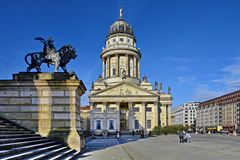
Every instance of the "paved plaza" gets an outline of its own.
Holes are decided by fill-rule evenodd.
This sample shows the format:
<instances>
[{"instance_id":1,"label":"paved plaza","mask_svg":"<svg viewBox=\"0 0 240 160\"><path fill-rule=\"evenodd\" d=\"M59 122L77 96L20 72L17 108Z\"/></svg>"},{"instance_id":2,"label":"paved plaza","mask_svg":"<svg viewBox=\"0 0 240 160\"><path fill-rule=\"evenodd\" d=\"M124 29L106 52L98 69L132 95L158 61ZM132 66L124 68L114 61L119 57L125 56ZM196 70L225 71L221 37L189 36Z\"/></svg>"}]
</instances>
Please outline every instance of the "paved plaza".
<instances>
[{"instance_id":1,"label":"paved plaza","mask_svg":"<svg viewBox=\"0 0 240 160\"><path fill-rule=\"evenodd\" d=\"M225 159L234 160L240 160L240 136L236 137L228 135L205 135L193 135L191 143L185 144L179 144L177 135L172 135L152 137L143 139L139 139L138 137L124 136L119 140L113 138L105 139L95 139L87 143L87 152L83 154L81 160L227 160Z\"/></svg>"}]
</instances>

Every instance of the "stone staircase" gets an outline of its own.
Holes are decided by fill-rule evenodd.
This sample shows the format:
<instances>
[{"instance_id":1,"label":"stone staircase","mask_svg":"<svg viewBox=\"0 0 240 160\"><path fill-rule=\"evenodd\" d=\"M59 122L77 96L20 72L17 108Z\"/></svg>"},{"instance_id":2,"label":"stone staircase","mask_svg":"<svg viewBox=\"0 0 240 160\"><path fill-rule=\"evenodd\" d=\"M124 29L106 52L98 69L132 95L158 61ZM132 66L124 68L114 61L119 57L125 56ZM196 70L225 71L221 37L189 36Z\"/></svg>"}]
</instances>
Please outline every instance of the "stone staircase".
<instances>
[{"instance_id":1,"label":"stone staircase","mask_svg":"<svg viewBox=\"0 0 240 160\"><path fill-rule=\"evenodd\" d=\"M79 153L73 149L70 148L64 144L42 137L39 135L34 133L34 132L22 127L15 123L1 117L0 118L0 159L3 160L51 160L74 160L79 158L80 157L80 153Z\"/></svg>"}]
</instances>

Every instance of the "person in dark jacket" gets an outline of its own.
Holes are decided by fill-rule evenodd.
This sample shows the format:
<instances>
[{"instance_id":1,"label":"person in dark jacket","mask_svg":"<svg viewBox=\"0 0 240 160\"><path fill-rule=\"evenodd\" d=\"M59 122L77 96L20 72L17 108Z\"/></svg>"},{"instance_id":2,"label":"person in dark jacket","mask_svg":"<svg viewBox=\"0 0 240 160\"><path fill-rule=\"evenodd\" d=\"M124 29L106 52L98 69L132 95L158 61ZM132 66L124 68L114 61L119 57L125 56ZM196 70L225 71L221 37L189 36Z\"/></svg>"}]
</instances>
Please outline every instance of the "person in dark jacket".
<instances>
[{"instance_id":1,"label":"person in dark jacket","mask_svg":"<svg viewBox=\"0 0 240 160\"><path fill-rule=\"evenodd\" d=\"M152 134L152 133L153 132L149 131L149 135L151 138Z\"/></svg>"},{"instance_id":2,"label":"person in dark jacket","mask_svg":"<svg viewBox=\"0 0 240 160\"><path fill-rule=\"evenodd\" d=\"M144 138L144 131L142 129L140 132L141 136L141 138Z\"/></svg>"},{"instance_id":3,"label":"person in dark jacket","mask_svg":"<svg viewBox=\"0 0 240 160\"><path fill-rule=\"evenodd\" d=\"M179 139L180 143L184 143L183 140L184 136L184 132L182 131L180 131L179 134Z\"/></svg>"},{"instance_id":4,"label":"person in dark jacket","mask_svg":"<svg viewBox=\"0 0 240 160\"><path fill-rule=\"evenodd\" d=\"M132 136L135 136L135 131L133 129L132 134Z\"/></svg>"}]
</instances>

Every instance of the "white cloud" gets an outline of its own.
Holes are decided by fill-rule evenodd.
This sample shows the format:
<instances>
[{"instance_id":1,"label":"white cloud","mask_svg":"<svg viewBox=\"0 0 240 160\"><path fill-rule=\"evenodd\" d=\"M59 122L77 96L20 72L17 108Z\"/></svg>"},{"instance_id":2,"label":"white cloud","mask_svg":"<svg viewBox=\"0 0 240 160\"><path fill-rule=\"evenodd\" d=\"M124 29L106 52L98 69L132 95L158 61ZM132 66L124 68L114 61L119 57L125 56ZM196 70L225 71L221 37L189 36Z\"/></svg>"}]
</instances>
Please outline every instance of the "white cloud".
<instances>
[{"instance_id":1,"label":"white cloud","mask_svg":"<svg viewBox=\"0 0 240 160\"><path fill-rule=\"evenodd\" d=\"M197 81L196 77L192 76L181 76L177 77L177 83L178 85L183 84L192 85L197 83L196 79Z\"/></svg>"},{"instance_id":2,"label":"white cloud","mask_svg":"<svg viewBox=\"0 0 240 160\"><path fill-rule=\"evenodd\" d=\"M234 75L240 75L240 64L232 64L234 65L229 65L224 67L221 71Z\"/></svg>"},{"instance_id":3,"label":"white cloud","mask_svg":"<svg viewBox=\"0 0 240 160\"><path fill-rule=\"evenodd\" d=\"M232 64L230 64L222 68L220 71L223 72L223 75L219 78L212 80L213 83L221 83L225 85L227 89L231 90L236 89L238 89L240 85L240 57L235 57L237 58L231 58Z\"/></svg>"},{"instance_id":4,"label":"white cloud","mask_svg":"<svg viewBox=\"0 0 240 160\"><path fill-rule=\"evenodd\" d=\"M200 85L194 89L193 93L193 97L191 97L195 100L193 101L203 101L211 99L219 96L225 94L223 91L210 90L208 86L209 85L203 84L205 85Z\"/></svg>"}]
</instances>

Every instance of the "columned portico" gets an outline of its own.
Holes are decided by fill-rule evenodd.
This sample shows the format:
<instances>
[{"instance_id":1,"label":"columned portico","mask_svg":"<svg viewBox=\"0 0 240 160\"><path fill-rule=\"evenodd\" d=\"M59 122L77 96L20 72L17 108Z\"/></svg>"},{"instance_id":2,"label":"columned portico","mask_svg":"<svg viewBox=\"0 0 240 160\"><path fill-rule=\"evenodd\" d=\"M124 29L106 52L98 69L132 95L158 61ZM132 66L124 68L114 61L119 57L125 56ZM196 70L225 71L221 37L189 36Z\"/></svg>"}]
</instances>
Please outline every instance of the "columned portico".
<instances>
[{"instance_id":1,"label":"columned portico","mask_svg":"<svg viewBox=\"0 0 240 160\"><path fill-rule=\"evenodd\" d=\"M161 119L163 126L170 123L170 107L168 107L167 112L165 106L171 106L171 102L172 98L170 93L163 93L161 86L159 91L158 89L158 85L153 88L153 85L148 81L146 75L140 80L140 68L141 54L140 49L136 47L136 39L133 33L133 29L127 22L123 20L123 17L119 17L119 19L110 26L105 43L107 44L103 49L100 55L102 62L102 77L99 77L97 81L93 85L89 98L91 103L91 127L96 133L100 133L105 130L109 132L115 132L118 130L128 131L137 130L143 130L147 131L152 130L155 126L159 125ZM164 104L162 110L164 112L159 113L158 104ZM168 123L165 123L167 119ZM169 114L167 117L166 114Z\"/></svg>"}]
</instances>

